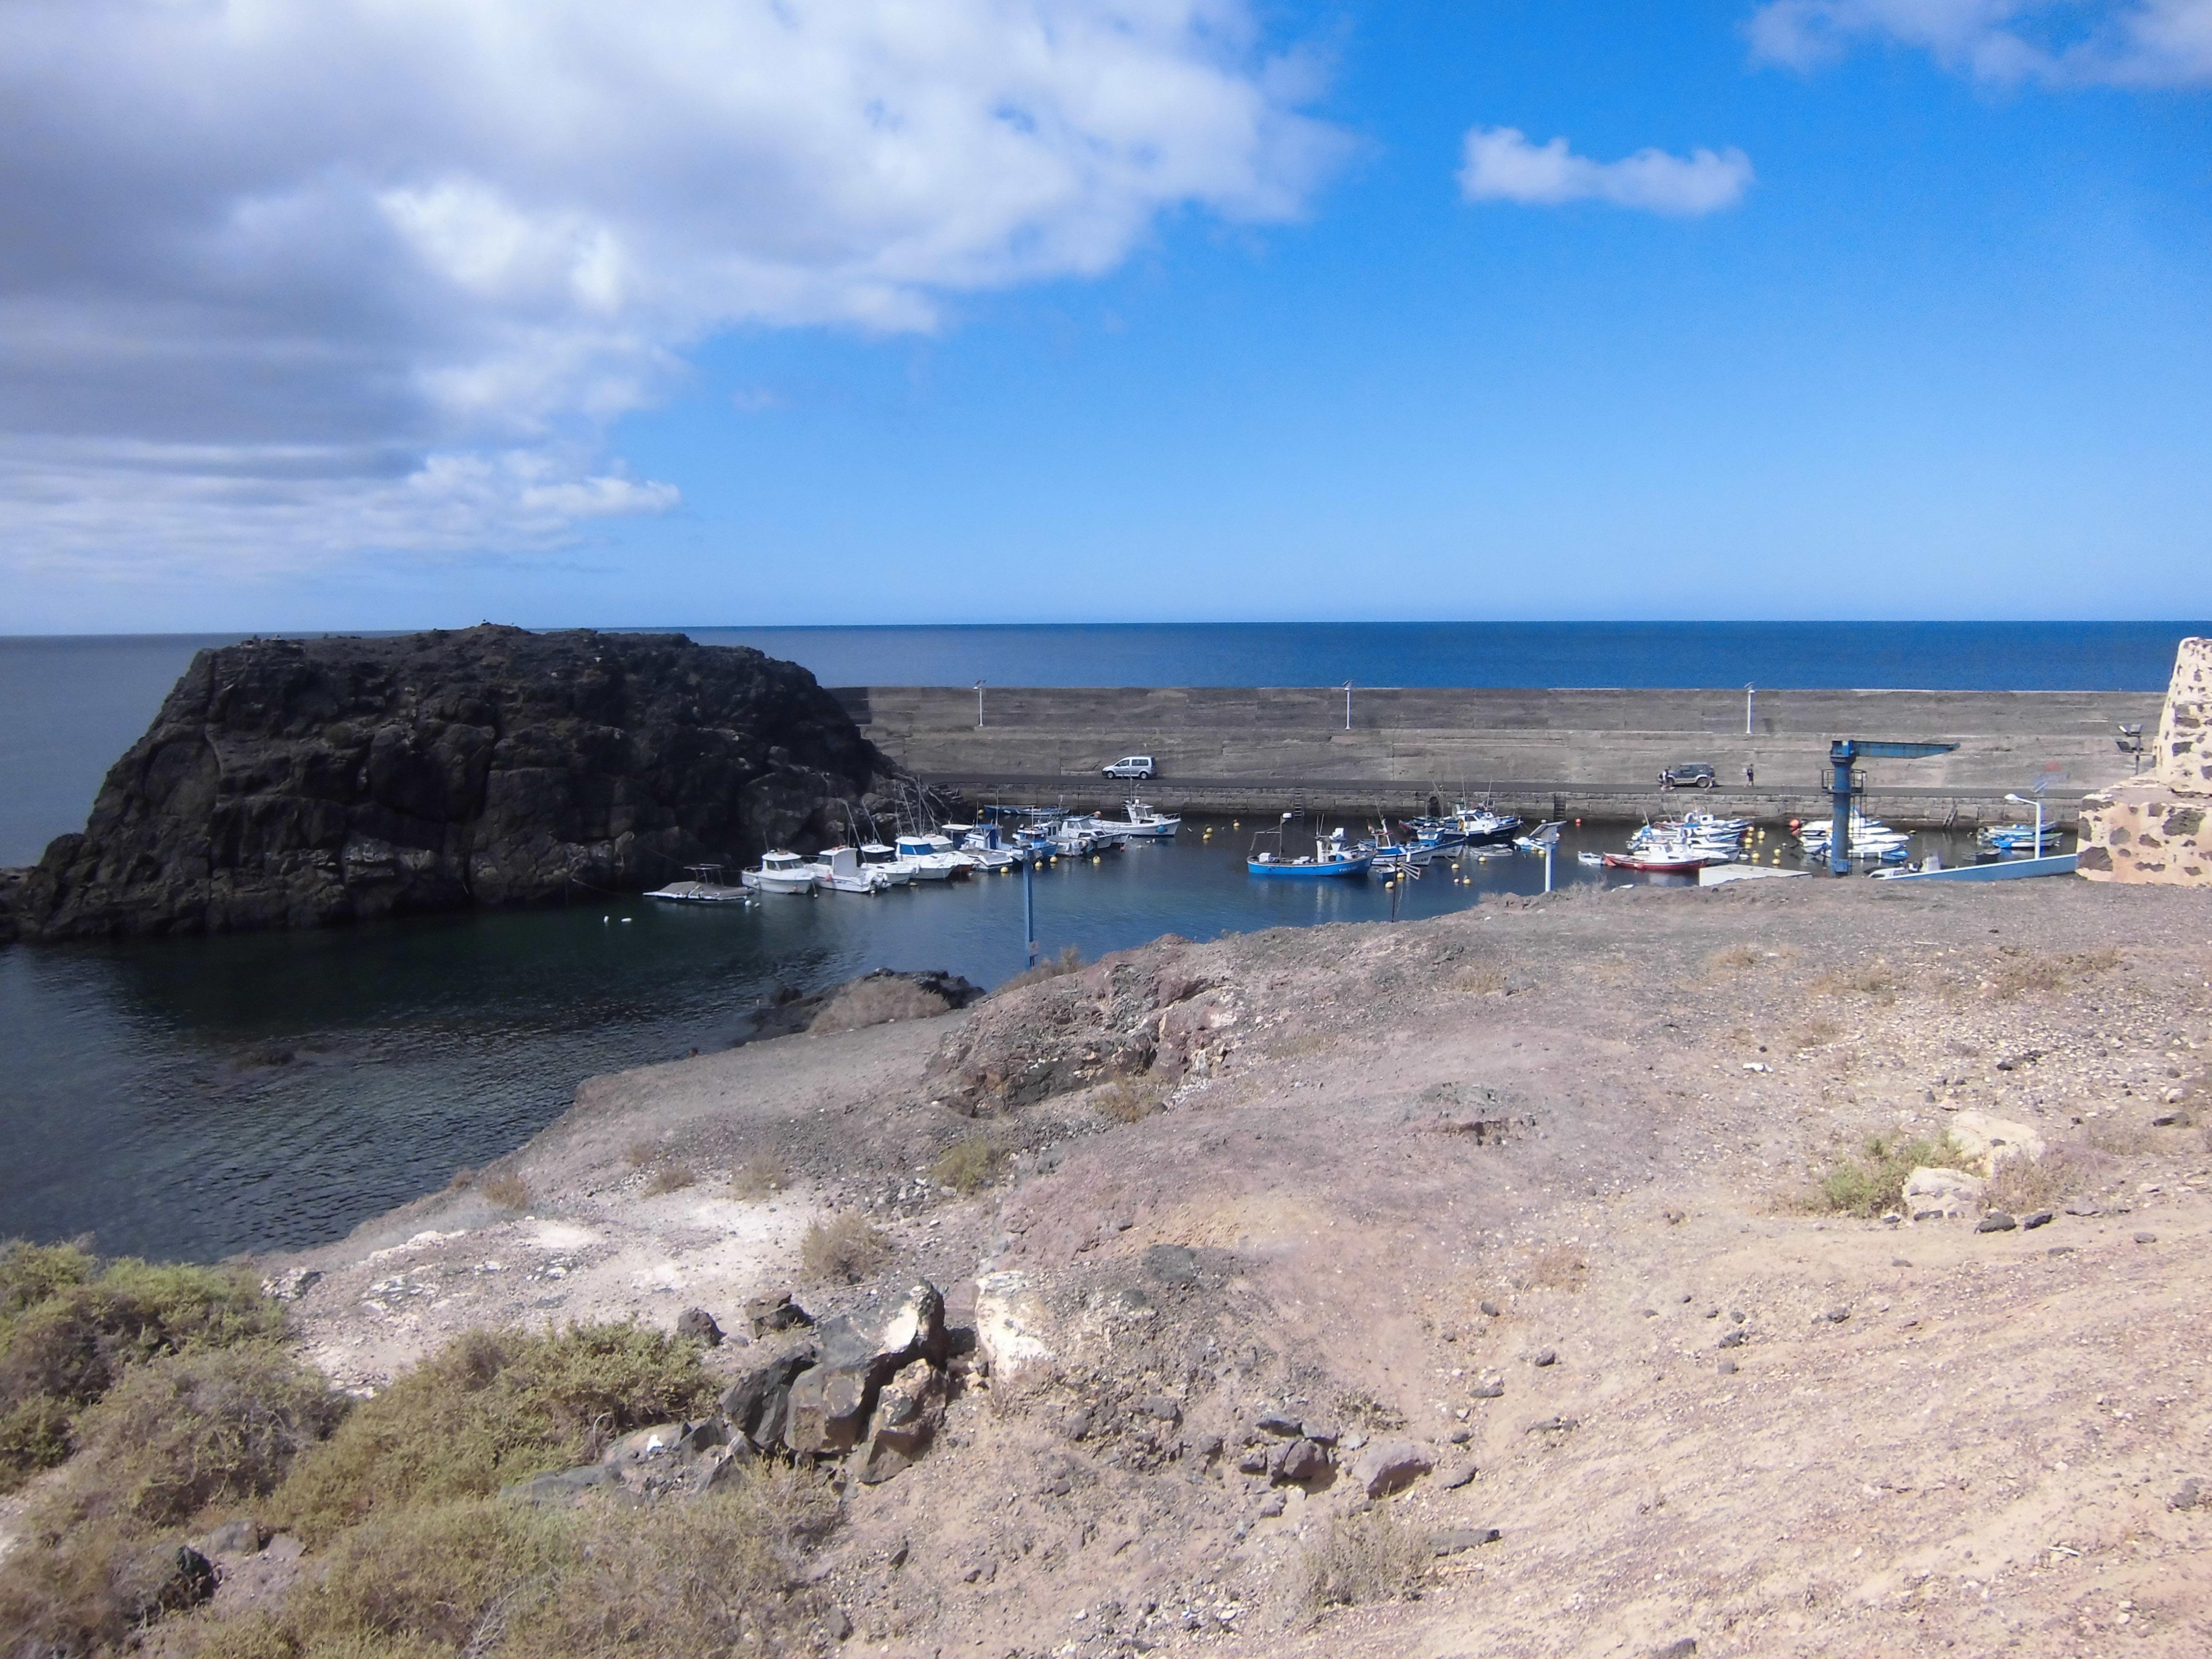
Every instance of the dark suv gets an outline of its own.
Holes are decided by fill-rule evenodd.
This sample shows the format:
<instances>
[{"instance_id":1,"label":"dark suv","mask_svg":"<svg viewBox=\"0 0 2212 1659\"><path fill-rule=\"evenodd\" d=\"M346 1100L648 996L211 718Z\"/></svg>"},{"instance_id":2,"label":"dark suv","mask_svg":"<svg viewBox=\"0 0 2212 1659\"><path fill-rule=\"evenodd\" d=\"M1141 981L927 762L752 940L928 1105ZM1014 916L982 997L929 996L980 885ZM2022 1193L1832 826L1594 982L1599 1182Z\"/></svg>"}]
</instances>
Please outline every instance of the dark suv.
<instances>
[{"instance_id":1,"label":"dark suv","mask_svg":"<svg viewBox=\"0 0 2212 1659\"><path fill-rule=\"evenodd\" d=\"M1714 787L1716 781L1715 768L1709 763L1688 763L1672 766L1663 770L1660 775L1660 787L1663 789L1689 787L1709 788Z\"/></svg>"}]
</instances>

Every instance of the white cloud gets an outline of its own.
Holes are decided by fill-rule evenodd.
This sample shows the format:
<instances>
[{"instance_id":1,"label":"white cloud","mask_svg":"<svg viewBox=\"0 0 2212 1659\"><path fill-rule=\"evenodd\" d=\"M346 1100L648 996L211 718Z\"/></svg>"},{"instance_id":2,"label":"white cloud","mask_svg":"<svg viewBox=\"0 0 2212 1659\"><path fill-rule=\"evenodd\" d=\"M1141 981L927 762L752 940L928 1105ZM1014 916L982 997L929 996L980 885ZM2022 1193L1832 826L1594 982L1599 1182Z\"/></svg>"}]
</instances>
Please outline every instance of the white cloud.
<instances>
[{"instance_id":1,"label":"white cloud","mask_svg":"<svg viewBox=\"0 0 2212 1659\"><path fill-rule=\"evenodd\" d=\"M1463 195L1470 201L1499 200L1546 205L1590 199L1670 216L1697 216L1734 206L1754 178L1750 160L1738 149L1718 152L1701 148L1685 159L1650 148L1614 162L1601 162L1572 154L1564 137L1537 147L1517 128L1472 128L1464 137L1464 163L1458 176Z\"/></svg>"},{"instance_id":2,"label":"white cloud","mask_svg":"<svg viewBox=\"0 0 2212 1659\"><path fill-rule=\"evenodd\" d=\"M1747 26L1755 58L1806 70L1838 59L1863 40L1885 39L1926 51L1951 70L1993 82L2175 86L2212 83L2212 0L1772 0L1753 13Z\"/></svg>"},{"instance_id":3,"label":"white cloud","mask_svg":"<svg viewBox=\"0 0 2212 1659\"><path fill-rule=\"evenodd\" d=\"M633 480L604 458L606 423L665 393L700 339L737 325L931 330L951 297L1110 270L1180 207L1247 223L1291 220L1342 147L1339 134L1301 112L1315 88L1297 60L1267 56L1244 0L7 0L0 85L10 136L0 155L0 561L252 561L381 546L431 551L556 541L581 519L672 505L669 487Z\"/></svg>"}]
</instances>

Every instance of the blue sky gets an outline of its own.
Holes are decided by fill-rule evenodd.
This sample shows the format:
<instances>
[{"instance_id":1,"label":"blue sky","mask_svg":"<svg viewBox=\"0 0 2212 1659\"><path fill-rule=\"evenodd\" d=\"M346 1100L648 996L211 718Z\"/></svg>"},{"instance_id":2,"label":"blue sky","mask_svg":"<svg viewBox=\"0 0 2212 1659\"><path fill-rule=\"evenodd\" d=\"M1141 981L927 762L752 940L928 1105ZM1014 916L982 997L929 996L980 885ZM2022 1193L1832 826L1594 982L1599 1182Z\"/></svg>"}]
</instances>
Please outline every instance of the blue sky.
<instances>
[{"instance_id":1,"label":"blue sky","mask_svg":"<svg viewBox=\"0 0 2212 1659\"><path fill-rule=\"evenodd\" d=\"M395 78L400 148L299 109L301 163L242 176L204 115L179 116L188 207L167 228L56 221L52 258L0 271L0 631L554 624L1491 617L2175 617L2212 611L2212 9L2204 0L1815 0L1653 5L1445 3L1248 8L1225 0L943 0L940 7L855 6L911 30L1036 23L1046 45L1004 69L848 30L763 48L857 105L854 125L725 82L696 106L654 88L679 58L637 48L632 125L584 154L530 94L453 76L465 125ZM229 38L189 43L248 105L307 48ZM161 106L161 80L196 66L74 56L81 25L44 67ZM78 117L54 114L56 154L117 173L118 201L163 174ZM190 291L141 276L164 234L201 250L228 237ZM377 46L394 61L505 0L467 0ZM926 180L887 210L851 204L890 167ZM999 122L1020 104L1014 141L979 144L965 116ZM383 94L374 51L350 59L365 109ZM162 307L224 319L195 322L168 337L143 320ZM571 80L564 95L603 115L609 89ZM574 7L514 13L557 36ZM685 162L684 122L726 167Z\"/></svg>"}]
</instances>

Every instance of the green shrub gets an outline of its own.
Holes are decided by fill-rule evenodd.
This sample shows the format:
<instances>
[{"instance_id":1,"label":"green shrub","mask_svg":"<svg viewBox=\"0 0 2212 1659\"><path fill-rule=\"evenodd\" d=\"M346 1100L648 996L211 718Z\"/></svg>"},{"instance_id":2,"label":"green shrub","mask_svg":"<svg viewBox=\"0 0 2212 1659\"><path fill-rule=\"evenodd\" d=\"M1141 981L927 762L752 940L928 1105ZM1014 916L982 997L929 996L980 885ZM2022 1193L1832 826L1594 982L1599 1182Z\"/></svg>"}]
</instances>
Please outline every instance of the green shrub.
<instances>
[{"instance_id":1,"label":"green shrub","mask_svg":"<svg viewBox=\"0 0 2212 1659\"><path fill-rule=\"evenodd\" d=\"M559 1333L471 1332L352 1412L329 1440L306 1455L275 1498L270 1518L315 1546L374 1514L431 1501L489 1497L505 1483L594 1458L609 1440L632 1429L700 1413L714 1392L692 1345L630 1323L574 1327Z\"/></svg>"},{"instance_id":2,"label":"green shrub","mask_svg":"<svg viewBox=\"0 0 2212 1659\"><path fill-rule=\"evenodd\" d=\"M0 1247L0 1491L11 1488L38 1470L62 1461L74 1444L71 1425L76 1414L102 1396L131 1364L184 1350L273 1341L283 1333L283 1312L244 1270L150 1263L127 1257L102 1264L76 1245L44 1247L13 1243Z\"/></svg>"},{"instance_id":3,"label":"green shrub","mask_svg":"<svg viewBox=\"0 0 2212 1659\"><path fill-rule=\"evenodd\" d=\"M175 1551L182 1528L216 1504L243 1505L264 1497L278 1483L300 1449L328 1431L344 1404L319 1378L274 1344L192 1348L129 1366L112 1389L76 1419L80 1452L38 1496L25 1517L26 1542L0 1564L0 1629L20 1631L57 1652L84 1651L119 1643L133 1625L161 1611L174 1579Z\"/></svg>"},{"instance_id":4,"label":"green shrub","mask_svg":"<svg viewBox=\"0 0 2212 1659\"><path fill-rule=\"evenodd\" d=\"M986 1133L970 1137L953 1145L936 1158L930 1168L931 1180L962 1194L971 1194L993 1182L1000 1174L1006 1158L1006 1146L997 1135Z\"/></svg>"},{"instance_id":5,"label":"green shrub","mask_svg":"<svg viewBox=\"0 0 2212 1659\"><path fill-rule=\"evenodd\" d=\"M1820 1179L1815 1194L1815 1207L1869 1218L1902 1208L1904 1186L1915 1169L1923 1167L1962 1169L1970 1167L1969 1161L1945 1134L1940 1137L1903 1139L1869 1137L1858 1155L1842 1159Z\"/></svg>"}]
</instances>

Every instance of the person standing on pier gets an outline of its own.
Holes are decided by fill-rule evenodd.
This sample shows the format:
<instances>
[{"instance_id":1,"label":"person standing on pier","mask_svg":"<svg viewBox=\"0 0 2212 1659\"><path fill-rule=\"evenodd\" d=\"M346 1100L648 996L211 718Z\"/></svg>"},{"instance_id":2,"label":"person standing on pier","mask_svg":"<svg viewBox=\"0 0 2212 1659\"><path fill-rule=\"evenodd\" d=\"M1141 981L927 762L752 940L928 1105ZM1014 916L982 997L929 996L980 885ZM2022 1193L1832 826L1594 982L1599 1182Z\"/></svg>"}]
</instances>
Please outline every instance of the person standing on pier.
<instances>
[{"instance_id":1,"label":"person standing on pier","mask_svg":"<svg viewBox=\"0 0 2212 1659\"><path fill-rule=\"evenodd\" d=\"M1747 787L1755 786L1755 777L1754 766L1753 763L1747 762L1744 769L1747 786Z\"/></svg>"}]
</instances>

